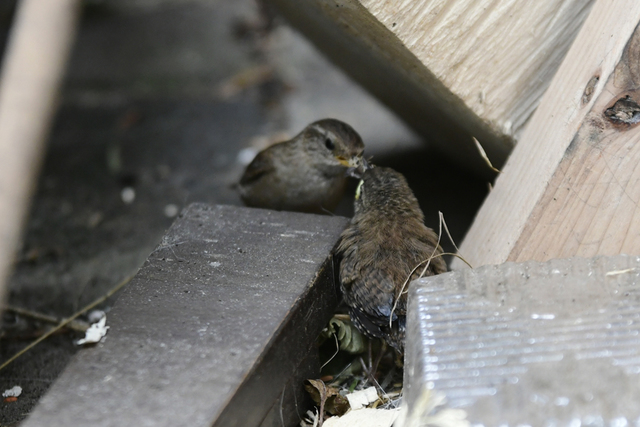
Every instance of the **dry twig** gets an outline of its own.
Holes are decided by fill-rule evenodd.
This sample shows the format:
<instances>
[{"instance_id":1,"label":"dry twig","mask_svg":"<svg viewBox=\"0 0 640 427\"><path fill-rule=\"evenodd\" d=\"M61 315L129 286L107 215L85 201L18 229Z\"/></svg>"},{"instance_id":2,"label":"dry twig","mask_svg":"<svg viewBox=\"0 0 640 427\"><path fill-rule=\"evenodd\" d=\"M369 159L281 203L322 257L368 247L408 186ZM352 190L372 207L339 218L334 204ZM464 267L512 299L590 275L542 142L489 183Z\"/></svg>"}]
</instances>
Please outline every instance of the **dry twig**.
<instances>
[{"instance_id":1,"label":"dry twig","mask_svg":"<svg viewBox=\"0 0 640 427\"><path fill-rule=\"evenodd\" d=\"M134 277L135 272L124 279L104 295L83 308L68 318L61 321L58 325L47 332L23 349L6 361L0 366L0 371L35 346L56 332L70 323L75 319L84 313L92 309L106 300L122 288Z\"/></svg>"},{"instance_id":2,"label":"dry twig","mask_svg":"<svg viewBox=\"0 0 640 427\"><path fill-rule=\"evenodd\" d=\"M12 306L5 306L3 309L6 311L12 312L21 316L31 318L35 320L52 324L58 324L62 321L58 318L29 310L23 308ZM87 322L77 320L73 320L66 326L70 329L79 332L85 333L89 326Z\"/></svg>"}]
</instances>

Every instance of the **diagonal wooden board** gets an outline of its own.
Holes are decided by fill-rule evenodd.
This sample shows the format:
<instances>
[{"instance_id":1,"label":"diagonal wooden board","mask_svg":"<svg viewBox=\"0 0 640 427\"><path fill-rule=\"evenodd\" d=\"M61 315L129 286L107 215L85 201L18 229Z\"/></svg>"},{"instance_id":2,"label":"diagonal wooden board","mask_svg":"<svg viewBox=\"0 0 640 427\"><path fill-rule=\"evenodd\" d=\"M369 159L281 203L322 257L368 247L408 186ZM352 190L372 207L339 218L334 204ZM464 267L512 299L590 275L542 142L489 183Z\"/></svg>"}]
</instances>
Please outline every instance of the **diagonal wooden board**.
<instances>
[{"instance_id":1,"label":"diagonal wooden board","mask_svg":"<svg viewBox=\"0 0 640 427\"><path fill-rule=\"evenodd\" d=\"M539 102L595 0L540 0L524 2L509 0L476 1L470 0L268 0L299 30L331 59L402 118L428 142L450 156L453 160L485 173L484 165L472 141L472 136L481 141L490 159L499 166L503 164Z\"/></svg>"},{"instance_id":2,"label":"diagonal wooden board","mask_svg":"<svg viewBox=\"0 0 640 427\"><path fill-rule=\"evenodd\" d=\"M633 0L598 0L595 5L508 162L478 214L460 249L460 253L475 267L487 264L498 264L506 261L543 260L576 256L614 255L620 253L640 254L640 130L635 122L634 110L640 114L640 28L640 3ZM463 264L456 260L452 267L461 268ZM624 114L630 114L631 119L625 119Z\"/></svg>"}]
</instances>

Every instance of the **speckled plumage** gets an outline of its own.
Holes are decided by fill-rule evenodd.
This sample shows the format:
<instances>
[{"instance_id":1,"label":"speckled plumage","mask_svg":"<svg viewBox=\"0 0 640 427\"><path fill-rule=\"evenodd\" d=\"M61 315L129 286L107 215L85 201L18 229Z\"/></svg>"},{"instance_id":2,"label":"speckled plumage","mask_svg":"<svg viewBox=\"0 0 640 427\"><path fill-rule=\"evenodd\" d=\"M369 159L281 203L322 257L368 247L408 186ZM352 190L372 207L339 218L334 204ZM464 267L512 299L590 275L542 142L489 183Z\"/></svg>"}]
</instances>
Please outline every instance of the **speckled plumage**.
<instances>
[{"instance_id":1,"label":"speckled plumage","mask_svg":"<svg viewBox=\"0 0 640 427\"><path fill-rule=\"evenodd\" d=\"M389 168L375 167L364 172L355 203L355 213L350 225L342 234L336 253L340 263L339 272L341 290L355 325L367 335L384 339L402 354L404 348L407 296L406 291L400 295L401 288L412 270L420 263L433 255L442 253L437 234L423 223L424 217L416 198L401 174ZM442 257L434 257L424 275L438 274L446 271L446 265ZM425 263L412 274L411 280L417 278L424 268ZM392 311L396 298L399 298L396 308ZM391 315L392 325L388 327Z\"/></svg>"},{"instance_id":2,"label":"speckled plumage","mask_svg":"<svg viewBox=\"0 0 640 427\"><path fill-rule=\"evenodd\" d=\"M239 190L242 199L247 206L272 209L322 213L328 211L333 211L343 196L348 178L346 174L349 167L360 167L364 148L362 140L355 130L347 124L334 119L324 119L311 124L293 139L273 145L260 152L246 169L239 183Z\"/></svg>"}]
</instances>

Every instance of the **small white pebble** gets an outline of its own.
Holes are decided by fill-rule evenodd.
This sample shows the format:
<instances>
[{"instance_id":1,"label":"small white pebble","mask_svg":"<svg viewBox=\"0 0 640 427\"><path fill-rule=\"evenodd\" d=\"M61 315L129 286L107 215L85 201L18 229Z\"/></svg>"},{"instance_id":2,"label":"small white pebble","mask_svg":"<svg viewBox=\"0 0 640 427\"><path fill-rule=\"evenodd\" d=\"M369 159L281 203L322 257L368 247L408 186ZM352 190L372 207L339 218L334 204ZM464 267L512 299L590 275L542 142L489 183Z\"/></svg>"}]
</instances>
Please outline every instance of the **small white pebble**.
<instances>
[{"instance_id":1,"label":"small white pebble","mask_svg":"<svg viewBox=\"0 0 640 427\"><path fill-rule=\"evenodd\" d=\"M13 388L5 390L2 395L2 397L16 397L20 396L22 392L22 388L19 386L14 386Z\"/></svg>"},{"instance_id":2,"label":"small white pebble","mask_svg":"<svg viewBox=\"0 0 640 427\"><path fill-rule=\"evenodd\" d=\"M217 268L217 267L221 266L221 263L219 262L211 262L209 263L211 267Z\"/></svg>"},{"instance_id":3,"label":"small white pebble","mask_svg":"<svg viewBox=\"0 0 640 427\"><path fill-rule=\"evenodd\" d=\"M236 159L239 164L247 166L255 157L258 153L258 150L254 148L245 148L239 151Z\"/></svg>"},{"instance_id":4,"label":"small white pebble","mask_svg":"<svg viewBox=\"0 0 640 427\"><path fill-rule=\"evenodd\" d=\"M179 212L179 207L175 204L167 204L164 208L164 215L169 218L172 218L176 216Z\"/></svg>"},{"instance_id":5,"label":"small white pebble","mask_svg":"<svg viewBox=\"0 0 640 427\"><path fill-rule=\"evenodd\" d=\"M121 190L121 197L122 201L126 204L130 204L134 201L136 196L135 189L131 187L126 187Z\"/></svg>"},{"instance_id":6,"label":"small white pebble","mask_svg":"<svg viewBox=\"0 0 640 427\"><path fill-rule=\"evenodd\" d=\"M106 325L106 314L97 322L91 325L87 331L85 337L77 341L75 345L80 345L96 343L100 342L102 338L106 335L108 330L110 327Z\"/></svg>"}]
</instances>

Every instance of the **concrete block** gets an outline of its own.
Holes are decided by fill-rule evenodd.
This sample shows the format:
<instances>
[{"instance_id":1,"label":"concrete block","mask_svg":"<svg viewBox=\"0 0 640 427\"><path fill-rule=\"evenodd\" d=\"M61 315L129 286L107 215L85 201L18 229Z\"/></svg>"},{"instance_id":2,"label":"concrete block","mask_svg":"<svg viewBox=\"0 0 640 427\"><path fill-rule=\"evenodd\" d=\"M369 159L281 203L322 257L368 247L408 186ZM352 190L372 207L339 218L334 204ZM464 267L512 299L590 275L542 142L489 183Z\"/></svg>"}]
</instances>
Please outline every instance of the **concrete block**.
<instances>
[{"instance_id":1,"label":"concrete block","mask_svg":"<svg viewBox=\"0 0 640 427\"><path fill-rule=\"evenodd\" d=\"M223 206L195 204L188 207L170 229L136 276L123 292L108 316L109 333L103 342L78 354L25 422L24 427L47 426L225 426L292 425L298 421L295 411L273 409L276 404L283 405L302 389L302 380L318 371L317 359L313 359L316 338L338 302L330 253L348 220L344 218Z\"/></svg>"}]
</instances>

